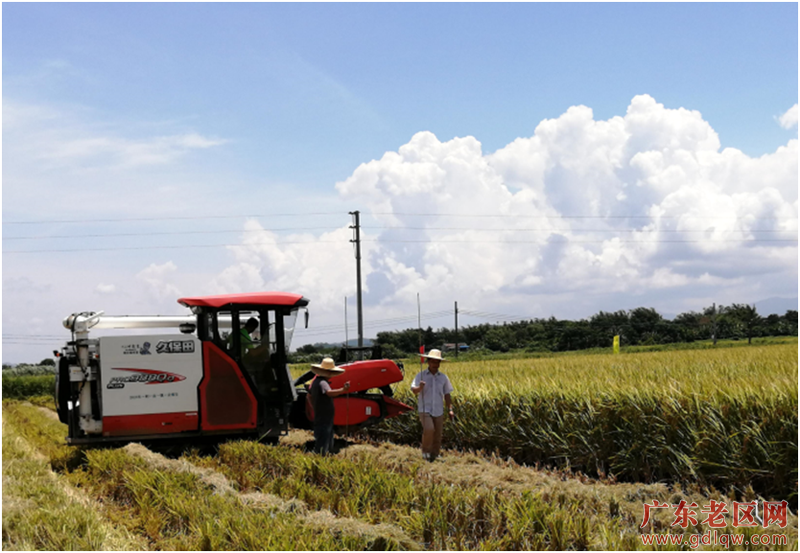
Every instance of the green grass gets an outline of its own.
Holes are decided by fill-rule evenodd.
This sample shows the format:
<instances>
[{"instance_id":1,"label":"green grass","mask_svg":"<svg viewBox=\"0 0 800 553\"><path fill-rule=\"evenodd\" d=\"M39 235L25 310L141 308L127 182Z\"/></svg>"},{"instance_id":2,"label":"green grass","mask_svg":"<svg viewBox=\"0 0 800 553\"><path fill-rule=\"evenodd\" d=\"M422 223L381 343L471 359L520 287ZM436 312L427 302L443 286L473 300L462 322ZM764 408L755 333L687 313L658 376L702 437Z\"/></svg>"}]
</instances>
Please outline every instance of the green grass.
<instances>
[{"instance_id":1,"label":"green grass","mask_svg":"<svg viewBox=\"0 0 800 553\"><path fill-rule=\"evenodd\" d=\"M2 378L2 395L3 399L25 399L32 396L38 396L49 395L53 397L55 382L55 375L21 376L7 376L4 374Z\"/></svg>"}]
</instances>

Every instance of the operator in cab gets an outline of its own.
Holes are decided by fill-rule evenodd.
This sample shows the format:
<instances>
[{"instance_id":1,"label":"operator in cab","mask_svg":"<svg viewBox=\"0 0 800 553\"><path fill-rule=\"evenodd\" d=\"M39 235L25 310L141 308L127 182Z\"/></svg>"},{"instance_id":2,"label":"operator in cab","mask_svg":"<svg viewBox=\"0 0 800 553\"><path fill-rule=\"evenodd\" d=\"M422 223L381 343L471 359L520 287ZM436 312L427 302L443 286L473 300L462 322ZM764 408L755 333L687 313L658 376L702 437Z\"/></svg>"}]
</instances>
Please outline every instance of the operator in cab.
<instances>
[{"instance_id":1,"label":"operator in cab","mask_svg":"<svg viewBox=\"0 0 800 553\"><path fill-rule=\"evenodd\" d=\"M240 328L240 337L241 357L244 358L248 351L257 347L257 346L251 335L258 329L259 323L258 318L250 317L242 328ZM233 332L228 336L227 340L229 344L229 349L232 349L233 345Z\"/></svg>"},{"instance_id":2,"label":"operator in cab","mask_svg":"<svg viewBox=\"0 0 800 553\"><path fill-rule=\"evenodd\" d=\"M334 421L335 409L333 398L347 393L350 387L350 381L346 382L341 389L331 389L329 379L346 371L344 369L336 367L332 358L326 356L320 364L311 366L312 370L316 376L310 387L310 396L314 413L314 426L315 452L323 454L329 454L333 451L334 437Z\"/></svg>"}]
</instances>

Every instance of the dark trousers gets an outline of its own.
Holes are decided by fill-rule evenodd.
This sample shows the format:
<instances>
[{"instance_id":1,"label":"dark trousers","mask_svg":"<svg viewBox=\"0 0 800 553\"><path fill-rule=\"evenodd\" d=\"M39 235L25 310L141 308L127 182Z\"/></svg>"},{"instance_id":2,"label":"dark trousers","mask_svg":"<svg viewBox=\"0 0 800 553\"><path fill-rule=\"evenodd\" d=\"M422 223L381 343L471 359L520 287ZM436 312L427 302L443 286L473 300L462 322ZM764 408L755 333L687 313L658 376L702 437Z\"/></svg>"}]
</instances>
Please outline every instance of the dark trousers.
<instances>
[{"instance_id":1,"label":"dark trousers","mask_svg":"<svg viewBox=\"0 0 800 553\"><path fill-rule=\"evenodd\" d=\"M314 431L315 445L315 453L328 454L333 451L334 439L334 425L332 417L330 420L320 421L315 421Z\"/></svg>"}]
</instances>

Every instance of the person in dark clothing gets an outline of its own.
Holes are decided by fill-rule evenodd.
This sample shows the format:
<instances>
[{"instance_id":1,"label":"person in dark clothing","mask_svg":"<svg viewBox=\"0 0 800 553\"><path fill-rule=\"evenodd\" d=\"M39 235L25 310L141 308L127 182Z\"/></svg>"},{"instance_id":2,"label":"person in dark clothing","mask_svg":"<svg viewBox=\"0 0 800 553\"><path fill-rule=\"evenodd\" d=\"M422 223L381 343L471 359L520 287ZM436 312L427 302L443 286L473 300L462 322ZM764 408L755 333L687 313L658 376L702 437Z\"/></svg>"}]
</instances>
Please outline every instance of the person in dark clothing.
<instances>
[{"instance_id":1,"label":"person in dark clothing","mask_svg":"<svg viewBox=\"0 0 800 553\"><path fill-rule=\"evenodd\" d=\"M328 379L344 372L344 369L337 368L332 358L327 357L318 365L312 365L312 371L317 375L310 388L310 394L314 415L315 453L330 454L333 448L335 407L333 402L333 398L346 393L350 387L349 381L344 384L342 388L332 389Z\"/></svg>"}]
</instances>

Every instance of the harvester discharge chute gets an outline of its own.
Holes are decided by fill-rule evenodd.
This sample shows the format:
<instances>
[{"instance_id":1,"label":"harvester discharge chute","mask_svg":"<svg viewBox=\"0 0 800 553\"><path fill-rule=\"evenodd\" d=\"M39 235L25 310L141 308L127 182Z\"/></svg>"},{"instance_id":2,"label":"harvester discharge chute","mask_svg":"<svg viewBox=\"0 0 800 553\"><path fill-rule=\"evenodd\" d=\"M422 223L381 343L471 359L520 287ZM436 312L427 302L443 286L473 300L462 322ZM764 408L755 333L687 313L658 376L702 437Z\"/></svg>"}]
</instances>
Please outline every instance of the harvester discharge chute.
<instances>
[{"instance_id":1,"label":"harvester discharge chute","mask_svg":"<svg viewBox=\"0 0 800 553\"><path fill-rule=\"evenodd\" d=\"M409 411L410 407L392 398L391 384L402 381L404 376L397 364L389 360L382 359L355 362L338 366L346 371L329 379L332 388L341 388L345 382L350 382L349 395L333 398L335 409L334 424L339 430L369 426L387 418L394 417ZM314 420L314 414L307 388L304 388L294 410L293 425L310 428ZM314 374L310 371L295 381L295 385L301 385L308 381L313 381ZM377 391L370 394L371 389Z\"/></svg>"}]
</instances>

